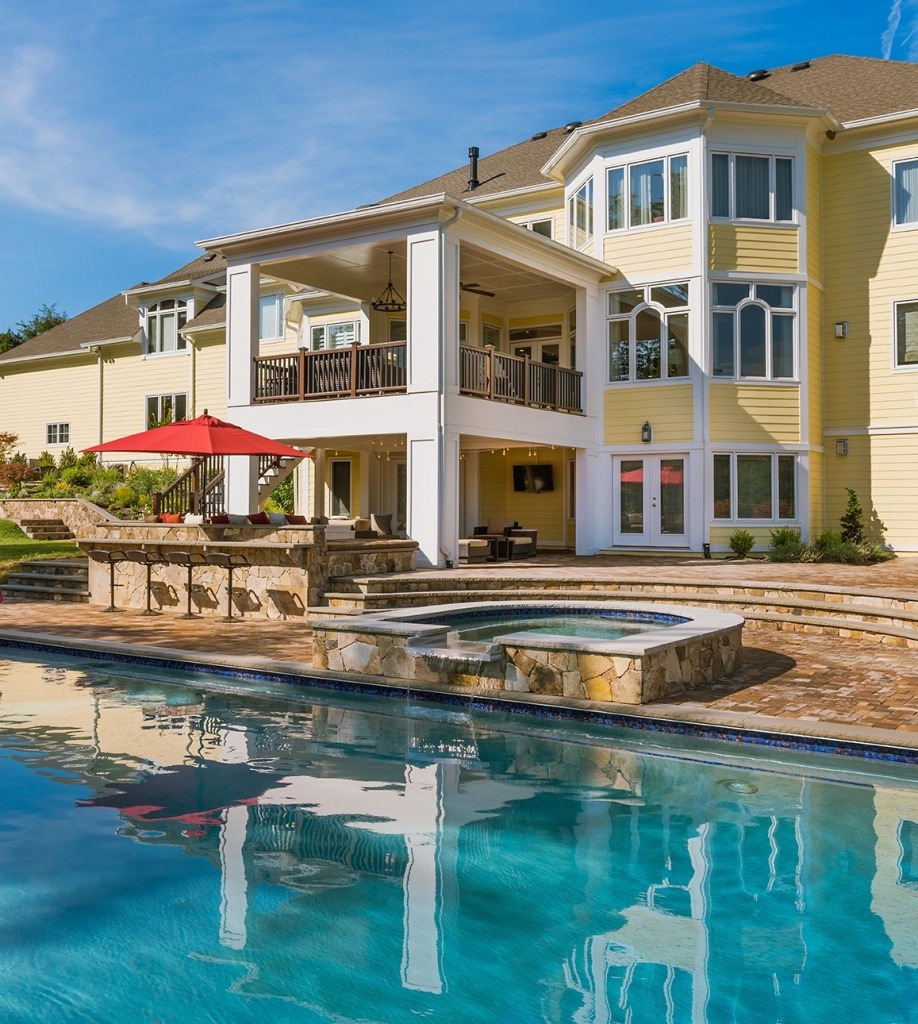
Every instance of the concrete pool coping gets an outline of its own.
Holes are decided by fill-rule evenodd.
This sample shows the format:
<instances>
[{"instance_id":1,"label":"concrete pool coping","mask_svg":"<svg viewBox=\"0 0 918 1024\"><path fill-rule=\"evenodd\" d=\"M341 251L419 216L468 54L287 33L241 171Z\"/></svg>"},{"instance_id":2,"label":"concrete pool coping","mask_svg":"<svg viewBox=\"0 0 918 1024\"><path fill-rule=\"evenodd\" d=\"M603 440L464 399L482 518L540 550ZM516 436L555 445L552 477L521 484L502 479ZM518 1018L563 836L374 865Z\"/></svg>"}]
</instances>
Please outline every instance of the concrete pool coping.
<instances>
[{"instance_id":1,"label":"concrete pool coping","mask_svg":"<svg viewBox=\"0 0 918 1024\"><path fill-rule=\"evenodd\" d=\"M232 655L83 638L77 640L54 633L0 629L0 648L107 659L204 675L227 676L251 680L263 679L305 685L297 700L307 696L309 687L409 696L455 705L585 721L637 729L646 729L779 747L804 749L918 764L918 733L805 718L786 718L661 703L649 705L618 704L565 697L414 681L388 680L377 676L325 671L305 663L247 655ZM285 699L274 692L269 699ZM211 689L225 689L216 684Z\"/></svg>"}]
</instances>

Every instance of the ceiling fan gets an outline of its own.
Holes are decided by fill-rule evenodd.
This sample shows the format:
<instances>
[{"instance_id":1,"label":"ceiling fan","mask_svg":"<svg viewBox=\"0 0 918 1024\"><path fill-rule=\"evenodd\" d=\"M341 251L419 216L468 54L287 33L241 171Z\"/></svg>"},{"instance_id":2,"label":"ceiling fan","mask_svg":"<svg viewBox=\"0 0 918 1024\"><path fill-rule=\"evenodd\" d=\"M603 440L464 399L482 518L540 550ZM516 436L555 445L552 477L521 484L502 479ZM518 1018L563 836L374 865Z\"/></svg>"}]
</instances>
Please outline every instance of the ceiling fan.
<instances>
[{"instance_id":1,"label":"ceiling fan","mask_svg":"<svg viewBox=\"0 0 918 1024\"><path fill-rule=\"evenodd\" d=\"M488 297L494 297L496 293L481 288L478 282L470 282L468 283L460 283L460 289L472 293Z\"/></svg>"}]
</instances>

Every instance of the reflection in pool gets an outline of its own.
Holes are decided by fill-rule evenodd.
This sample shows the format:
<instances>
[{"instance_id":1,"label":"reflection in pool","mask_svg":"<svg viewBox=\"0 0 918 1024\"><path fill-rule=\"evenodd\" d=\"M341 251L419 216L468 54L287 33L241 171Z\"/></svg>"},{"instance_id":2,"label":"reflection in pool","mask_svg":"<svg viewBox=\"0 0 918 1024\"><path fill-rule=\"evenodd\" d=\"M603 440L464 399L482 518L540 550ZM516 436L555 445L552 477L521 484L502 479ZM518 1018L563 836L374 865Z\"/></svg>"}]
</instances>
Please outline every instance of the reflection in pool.
<instances>
[{"instance_id":1,"label":"reflection in pool","mask_svg":"<svg viewBox=\"0 0 918 1024\"><path fill-rule=\"evenodd\" d=\"M203 694L190 676L161 685L151 675L86 661L39 663L21 655L0 662L0 922L0 1021L7 1022L351 1022L702 1022L836 1021L855 1005L859 1024L915 1021L918 999L918 795L913 768L802 754L788 756L715 744L308 691L298 705L239 695Z\"/></svg>"}]
</instances>

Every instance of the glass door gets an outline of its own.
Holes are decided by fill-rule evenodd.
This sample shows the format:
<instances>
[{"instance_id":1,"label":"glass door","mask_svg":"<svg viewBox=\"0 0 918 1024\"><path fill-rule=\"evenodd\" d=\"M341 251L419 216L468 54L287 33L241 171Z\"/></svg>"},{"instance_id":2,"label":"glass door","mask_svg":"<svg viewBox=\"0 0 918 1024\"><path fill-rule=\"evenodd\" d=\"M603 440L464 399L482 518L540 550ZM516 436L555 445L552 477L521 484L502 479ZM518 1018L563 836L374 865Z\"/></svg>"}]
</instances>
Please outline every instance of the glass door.
<instances>
[{"instance_id":1,"label":"glass door","mask_svg":"<svg viewBox=\"0 0 918 1024\"><path fill-rule=\"evenodd\" d=\"M616 545L676 547L687 546L685 475L685 456L648 455L632 457L616 457L614 461L614 541Z\"/></svg>"}]
</instances>

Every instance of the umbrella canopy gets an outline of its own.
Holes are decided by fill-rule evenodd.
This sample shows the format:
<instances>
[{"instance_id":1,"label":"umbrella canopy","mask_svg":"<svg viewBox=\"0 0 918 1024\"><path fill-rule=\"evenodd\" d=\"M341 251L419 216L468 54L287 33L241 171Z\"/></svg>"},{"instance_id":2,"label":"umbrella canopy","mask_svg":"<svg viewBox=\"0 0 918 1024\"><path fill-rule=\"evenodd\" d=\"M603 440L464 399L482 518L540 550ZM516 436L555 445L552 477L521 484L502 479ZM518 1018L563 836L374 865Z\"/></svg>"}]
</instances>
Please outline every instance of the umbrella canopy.
<instances>
[{"instance_id":1,"label":"umbrella canopy","mask_svg":"<svg viewBox=\"0 0 918 1024\"><path fill-rule=\"evenodd\" d=\"M259 455L300 458L307 457L307 453L211 416L206 412L194 420L182 420L84 449L87 452L144 452L193 456L216 455Z\"/></svg>"},{"instance_id":2,"label":"umbrella canopy","mask_svg":"<svg viewBox=\"0 0 918 1024\"><path fill-rule=\"evenodd\" d=\"M660 466L659 476L661 485L682 485L684 476L683 470L667 465ZM620 473L620 481L623 483L643 483L644 479L643 469L640 467Z\"/></svg>"}]
</instances>

